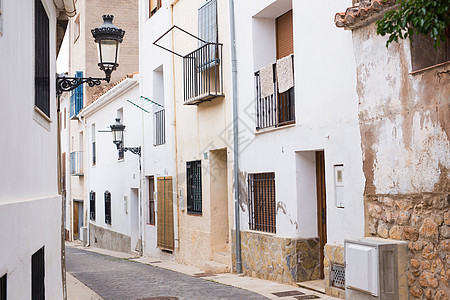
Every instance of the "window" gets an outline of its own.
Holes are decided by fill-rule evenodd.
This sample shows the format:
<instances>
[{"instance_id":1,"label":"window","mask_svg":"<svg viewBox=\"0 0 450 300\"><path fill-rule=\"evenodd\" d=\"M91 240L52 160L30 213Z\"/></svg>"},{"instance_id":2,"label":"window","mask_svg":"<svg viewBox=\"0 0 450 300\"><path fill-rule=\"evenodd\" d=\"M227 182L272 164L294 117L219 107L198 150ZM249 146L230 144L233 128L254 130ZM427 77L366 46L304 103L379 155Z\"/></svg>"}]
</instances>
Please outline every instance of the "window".
<instances>
[{"instance_id":1,"label":"window","mask_svg":"<svg viewBox=\"0 0 450 300\"><path fill-rule=\"evenodd\" d=\"M91 190L90 193L89 197L90 199L90 220L95 221L96 217L95 210L95 192Z\"/></svg>"},{"instance_id":2,"label":"window","mask_svg":"<svg viewBox=\"0 0 450 300\"><path fill-rule=\"evenodd\" d=\"M201 161L199 160L197 161L187 162L187 212L195 214L202 214L202 186Z\"/></svg>"},{"instance_id":3,"label":"window","mask_svg":"<svg viewBox=\"0 0 450 300\"><path fill-rule=\"evenodd\" d=\"M276 215L275 186L275 173L270 173L248 174L248 181L249 215L249 225L251 230L263 231L272 233L276 233Z\"/></svg>"},{"instance_id":4,"label":"window","mask_svg":"<svg viewBox=\"0 0 450 300\"><path fill-rule=\"evenodd\" d=\"M92 143L92 165L95 166L96 164L96 139L95 124L93 124L91 125Z\"/></svg>"},{"instance_id":5,"label":"window","mask_svg":"<svg viewBox=\"0 0 450 300\"><path fill-rule=\"evenodd\" d=\"M157 111L154 115L154 145L156 146L165 144L165 110L163 109L159 111Z\"/></svg>"},{"instance_id":6,"label":"window","mask_svg":"<svg viewBox=\"0 0 450 300\"><path fill-rule=\"evenodd\" d=\"M105 209L105 223L111 225L111 195L109 191L105 191L104 195Z\"/></svg>"},{"instance_id":7,"label":"window","mask_svg":"<svg viewBox=\"0 0 450 300\"><path fill-rule=\"evenodd\" d=\"M32 263L31 261L32 268L31 272L32 294L32 300L45 300L45 266L44 251L44 247L43 247L32 255Z\"/></svg>"},{"instance_id":8,"label":"window","mask_svg":"<svg viewBox=\"0 0 450 300\"><path fill-rule=\"evenodd\" d=\"M1 277L0 278L0 300L6 300L7 290L7 274L5 274Z\"/></svg>"},{"instance_id":9,"label":"window","mask_svg":"<svg viewBox=\"0 0 450 300\"><path fill-rule=\"evenodd\" d=\"M447 39L445 43L441 43L441 46L436 50L433 46L433 39L429 36L418 35L414 35L413 40L411 43L411 49L412 71L416 71L419 70L449 61L450 61L450 25L446 30L446 37Z\"/></svg>"},{"instance_id":10,"label":"window","mask_svg":"<svg viewBox=\"0 0 450 300\"><path fill-rule=\"evenodd\" d=\"M50 117L50 65L49 48L50 44L49 33L49 19L45 10L40 0L36 0L35 3L35 106L44 114L48 117Z\"/></svg>"},{"instance_id":11,"label":"window","mask_svg":"<svg viewBox=\"0 0 450 300\"><path fill-rule=\"evenodd\" d=\"M77 41L80 35L80 16L78 15L75 20L74 23L74 44Z\"/></svg>"},{"instance_id":12,"label":"window","mask_svg":"<svg viewBox=\"0 0 450 300\"><path fill-rule=\"evenodd\" d=\"M83 85L80 85L72 92L70 100L70 118L76 116L83 107ZM83 77L83 72L81 71L76 71L75 76L76 77L78 78Z\"/></svg>"},{"instance_id":13,"label":"window","mask_svg":"<svg viewBox=\"0 0 450 300\"><path fill-rule=\"evenodd\" d=\"M155 225L155 209L154 190L154 177L150 177L149 180L149 212L148 219L147 223L150 225Z\"/></svg>"},{"instance_id":14,"label":"window","mask_svg":"<svg viewBox=\"0 0 450 300\"><path fill-rule=\"evenodd\" d=\"M162 0L149 0L149 18L153 16L156 12L157 10L161 8L161 4Z\"/></svg>"},{"instance_id":15,"label":"window","mask_svg":"<svg viewBox=\"0 0 450 300\"><path fill-rule=\"evenodd\" d=\"M218 43L217 14L217 7L216 0L208 0L204 5L199 8L198 13L198 35L200 39L207 42L214 43Z\"/></svg>"}]
</instances>

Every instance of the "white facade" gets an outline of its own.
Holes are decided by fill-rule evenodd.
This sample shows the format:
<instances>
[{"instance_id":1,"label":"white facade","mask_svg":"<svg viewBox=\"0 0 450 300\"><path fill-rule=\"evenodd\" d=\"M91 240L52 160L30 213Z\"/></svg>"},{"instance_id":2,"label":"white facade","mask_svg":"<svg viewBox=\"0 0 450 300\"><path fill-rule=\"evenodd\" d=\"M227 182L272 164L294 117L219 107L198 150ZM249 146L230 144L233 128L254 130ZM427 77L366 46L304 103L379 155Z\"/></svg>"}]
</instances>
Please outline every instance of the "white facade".
<instances>
[{"instance_id":1,"label":"white facade","mask_svg":"<svg viewBox=\"0 0 450 300\"><path fill-rule=\"evenodd\" d=\"M168 30L172 25L172 15L169 1L163 0L161 8L149 18L149 1L140 0L139 5L139 26L140 30L139 45L140 95L150 99L163 106L165 111L165 144L155 146L153 138L155 114L157 106L153 105L152 110L147 114L142 128L144 138L143 151L144 162L143 169L146 179L146 184L149 185L149 176L153 176L156 188L157 177L172 176L173 192L173 219L175 248L178 248L177 199L177 183L175 161L175 134L174 97L173 58L171 54L153 45L154 41ZM144 240L144 254L152 256L164 255L168 260L173 258L157 248L157 226L149 225L145 221ZM171 35L167 35L163 44L171 48ZM147 185L143 194L143 199L149 199L149 190Z\"/></svg>"},{"instance_id":2,"label":"white facade","mask_svg":"<svg viewBox=\"0 0 450 300\"><path fill-rule=\"evenodd\" d=\"M55 83L57 47L56 37L62 38L57 33L57 18L62 12L54 5L63 1L41 0L49 21L49 53L50 113L48 117L35 108L35 65L37 57L35 50L35 5L35 1L2 1L1 16L3 27L0 36L0 97L2 105L0 117L5 124L0 131L3 141L1 151L3 159L0 177L0 226L3 230L0 234L0 276L7 275L7 299L31 299L32 294L31 289L32 284L31 273L32 268L31 257L38 250L44 247L44 257L45 273L44 282L46 299L62 299L61 252L61 197L58 193L57 142L57 121Z\"/></svg>"},{"instance_id":3,"label":"white facade","mask_svg":"<svg viewBox=\"0 0 450 300\"><path fill-rule=\"evenodd\" d=\"M248 173L275 172L277 209L276 228L276 235L281 237L302 238L317 237L316 185L315 174L314 151L325 150L325 160L327 213L327 238L329 243L343 243L345 238L364 236L363 180L356 88L355 62L351 45L352 33L336 30L332 21L335 12L340 6L345 5L346 1L329 1L321 6L321 12L317 14L306 13L314 10L315 3L284 0L272 1L235 1L238 74L238 92L240 131L240 171ZM275 18L293 9L295 96L295 125L257 131L255 127L255 103L254 73L269 63L275 63ZM343 165L346 185L343 209L337 207L334 180L334 165ZM246 206L241 213L241 230L248 230L248 210ZM311 24L318 24L311 31Z\"/></svg>"}]
</instances>

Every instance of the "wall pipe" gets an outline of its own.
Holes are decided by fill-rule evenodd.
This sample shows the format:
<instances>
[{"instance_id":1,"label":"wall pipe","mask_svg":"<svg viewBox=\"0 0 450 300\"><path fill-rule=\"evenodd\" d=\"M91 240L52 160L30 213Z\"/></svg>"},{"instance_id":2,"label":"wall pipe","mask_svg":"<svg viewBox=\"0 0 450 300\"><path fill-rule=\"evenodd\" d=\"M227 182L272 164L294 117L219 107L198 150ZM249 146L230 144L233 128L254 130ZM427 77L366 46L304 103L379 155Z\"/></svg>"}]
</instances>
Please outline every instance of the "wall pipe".
<instances>
[{"instance_id":1,"label":"wall pipe","mask_svg":"<svg viewBox=\"0 0 450 300\"><path fill-rule=\"evenodd\" d=\"M239 155L238 148L239 144L238 129L238 108L237 85L237 72L236 49L235 26L234 4L234 0L229 0L230 28L231 54L232 67L233 109L233 136L234 164L233 169L234 173L235 199L234 203L235 209L235 217L236 249L236 273L242 273L241 250L240 218L239 193L240 186L239 185Z\"/></svg>"}]
</instances>

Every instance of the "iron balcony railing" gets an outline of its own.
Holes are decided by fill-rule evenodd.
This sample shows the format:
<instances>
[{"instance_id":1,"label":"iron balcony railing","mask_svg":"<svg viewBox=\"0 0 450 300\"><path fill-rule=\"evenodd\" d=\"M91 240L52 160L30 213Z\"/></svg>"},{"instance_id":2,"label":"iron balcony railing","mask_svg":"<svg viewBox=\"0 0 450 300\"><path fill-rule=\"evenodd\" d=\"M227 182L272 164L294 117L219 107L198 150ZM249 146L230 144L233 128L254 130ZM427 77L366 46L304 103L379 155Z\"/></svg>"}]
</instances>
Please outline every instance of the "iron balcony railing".
<instances>
[{"instance_id":1,"label":"iron balcony railing","mask_svg":"<svg viewBox=\"0 0 450 300\"><path fill-rule=\"evenodd\" d=\"M83 166L83 151L75 151L71 153L70 154L70 161L71 175L75 176L79 176L84 174L83 171L84 171Z\"/></svg>"},{"instance_id":2,"label":"iron balcony railing","mask_svg":"<svg viewBox=\"0 0 450 300\"><path fill-rule=\"evenodd\" d=\"M255 72L256 100L256 128L257 130L270 127L278 127L295 123L295 100L294 87L282 93L278 93L278 87L276 71L276 65L274 62L273 67L273 75L274 93L267 97L261 98L261 88L260 75L259 71Z\"/></svg>"},{"instance_id":3,"label":"iron balcony railing","mask_svg":"<svg viewBox=\"0 0 450 300\"><path fill-rule=\"evenodd\" d=\"M184 90L184 103L188 105L197 104L201 102L210 100L217 97L223 97L223 77L222 54L222 49L223 45L218 43L207 43L183 57Z\"/></svg>"}]
</instances>

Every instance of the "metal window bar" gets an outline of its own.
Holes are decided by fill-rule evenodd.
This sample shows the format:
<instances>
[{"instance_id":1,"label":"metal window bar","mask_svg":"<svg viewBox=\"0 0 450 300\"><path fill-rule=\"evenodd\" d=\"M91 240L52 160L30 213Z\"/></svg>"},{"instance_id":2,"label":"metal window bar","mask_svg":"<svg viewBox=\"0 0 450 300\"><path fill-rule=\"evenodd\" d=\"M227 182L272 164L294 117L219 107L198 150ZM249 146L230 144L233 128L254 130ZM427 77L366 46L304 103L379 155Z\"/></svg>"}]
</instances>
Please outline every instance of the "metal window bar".
<instances>
[{"instance_id":1,"label":"metal window bar","mask_svg":"<svg viewBox=\"0 0 450 300\"><path fill-rule=\"evenodd\" d=\"M71 163L70 165L71 171L71 175L76 176L83 175L83 151L75 151L71 153L70 154L70 159Z\"/></svg>"},{"instance_id":2,"label":"metal window bar","mask_svg":"<svg viewBox=\"0 0 450 300\"><path fill-rule=\"evenodd\" d=\"M95 210L95 193L96 192L92 191L90 193L90 220L91 220L95 221L96 217Z\"/></svg>"},{"instance_id":3,"label":"metal window bar","mask_svg":"<svg viewBox=\"0 0 450 300\"><path fill-rule=\"evenodd\" d=\"M154 144L155 146L165 144L166 140L165 139L165 110L163 109L155 113L154 118Z\"/></svg>"},{"instance_id":4,"label":"metal window bar","mask_svg":"<svg viewBox=\"0 0 450 300\"><path fill-rule=\"evenodd\" d=\"M92 142L92 165L96 165L96 142Z\"/></svg>"},{"instance_id":5,"label":"metal window bar","mask_svg":"<svg viewBox=\"0 0 450 300\"><path fill-rule=\"evenodd\" d=\"M249 217L249 226L251 230L263 231L264 232L276 233L276 212L275 205L276 207L275 194L275 173L266 173L248 174L248 180L249 206L250 210Z\"/></svg>"},{"instance_id":6,"label":"metal window bar","mask_svg":"<svg viewBox=\"0 0 450 300\"><path fill-rule=\"evenodd\" d=\"M198 102L198 100L209 100L218 96L223 96L223 67L221 63L222 59L222 49L223 45L218 43L207 43L183 57L184 89L184 98L185 104L194 103Z\"/></svg>"},{"instance_id":7,"label":"metal window bar","mask_svg":"<svg viewBox=\"0 0 450 300\"><path fill-rule=\"evenodd\" d=\"M35 1L35 43L34 47L36 60L35 58L35 106L41 110L46 116L50 117L50 52L49 44L50 46L49 19L41 1Z\"/></svg>"},{"instance_id":8,"label":"metal window bar","mask_svg":"<svg viewBox=\"0 0 450 300\"><path fill-rule=\"evenodd\" d=\"M202 194L201 161L199 160L197 161L186 162L187 172L187 212L195 214L202 214Z\"/></svg>"},{"instance_id":9,"label":"metal window bar","mask_svg":"<svg viewBox=\"0 0 450 300\"><path fill-rule=\"evenodd\" d=\"M105 191L104 195L105 207L105 223L111 225L111 195L109 191Z\"/></svg>"},{"instance_id":10,"label":"metal window bar","mask_svg":"<svg viewBox=\"0 0 450 300\"><path fill-rule=\"evenodd\" d=\"M259 71L255 72L255 77L256 109L256 129L258 130L270 127L278 127L290 124L295 123L295 99L294 86L287 91L282 93L278 93L278 85L276 73L276 62L273 65L273 72L274 76L273 80L274 86L274 94L264 98L261 97L261 88L260 75Z\"/></svg>"},{"instance_id":11,"label":"metal window bar","mask_svg":"<svg viewBox=\"0 0 450 300\"><path fill-rule=\"evenodd\" d=\"M32 256L31 276L32 282L31 281L32 289L32 300L45 300L45 263L44 246L42 248L35 252Z\"/></svg>"}]
</instances>

